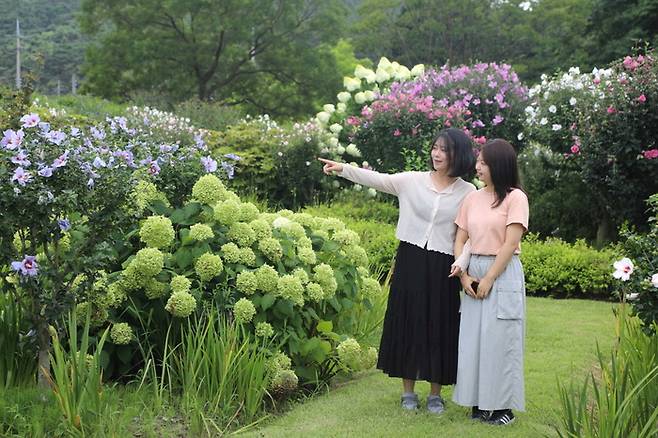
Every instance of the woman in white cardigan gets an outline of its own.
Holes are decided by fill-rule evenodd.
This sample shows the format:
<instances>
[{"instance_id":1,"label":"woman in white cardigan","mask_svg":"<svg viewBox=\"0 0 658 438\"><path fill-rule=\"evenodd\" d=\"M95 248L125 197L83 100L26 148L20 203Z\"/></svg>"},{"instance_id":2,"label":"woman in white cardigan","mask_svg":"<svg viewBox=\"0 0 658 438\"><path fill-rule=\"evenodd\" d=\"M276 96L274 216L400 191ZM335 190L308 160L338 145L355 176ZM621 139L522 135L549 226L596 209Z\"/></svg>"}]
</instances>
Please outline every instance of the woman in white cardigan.
<instances>
[{"instance_id":1,"label":"woman in white cardigan","mask_svg":"<svg viewBox=\"0 0 658 438\"><path fill-rule=\"evenodd\" d=\"M454 220L464 197L476 188L460 177L473 171L475 159L470 138L462 130L452 128L441 131L434 139L429 160L430 171L384 174L321 158L327 175L336 174L351 181L397 196L399 200L399 217L395 234L400 242L397 253L384 323L377 367L392 377L401 377L403 382L402 408L412 410L418 409L419 401L414 389L416 379L431 382L431 390L427 400L427 409L437 415L444 411L444 402L440 395L442 385L450 385L456 382L459 329L460 284L456 276L460 271L461 260L469 258L466 252L457 264L453 254L456 227Z\"/></svg>"}]
</instances>

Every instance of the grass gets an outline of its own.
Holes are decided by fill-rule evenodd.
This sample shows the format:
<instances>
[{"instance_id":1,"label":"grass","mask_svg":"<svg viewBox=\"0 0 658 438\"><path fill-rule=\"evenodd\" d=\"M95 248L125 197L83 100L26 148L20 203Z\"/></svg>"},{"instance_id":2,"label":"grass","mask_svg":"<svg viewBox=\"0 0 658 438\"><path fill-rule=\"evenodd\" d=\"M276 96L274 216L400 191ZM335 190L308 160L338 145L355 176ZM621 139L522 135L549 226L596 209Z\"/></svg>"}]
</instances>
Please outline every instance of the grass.
<instances>
[{"instance_id":1,"label":"grass","mask_svg":"<svg viewBox=\"0 0 658 438\"><path fill-rule=\"evenodd\" d=\"M400 379L392 379L377 371L368 372L322 395L293 406L286 414L269 421L256 430L241 436L285 437L298 436L331 437L336 436L435 436L504 437L556 436L554 425L559 424L558 413L560 401L556 379L567 381L571 376L584 377L596 363L596 347L597 341L603 351L609 351L614 341L614 317L611 303L580 300L559 300L529 297L527 307L528 320L526 342L526 413L519 413L517 422L503 429L471 422L467 417L468 410L448 401L446 413L438 418L425 412L413 413L403 412L398 406L401 387ZM423 400L430 389L427 382L417 385L417 391ZM452 388L448 386L443 393L445 399L450 400Z\"/></svg>"}]
</instances>

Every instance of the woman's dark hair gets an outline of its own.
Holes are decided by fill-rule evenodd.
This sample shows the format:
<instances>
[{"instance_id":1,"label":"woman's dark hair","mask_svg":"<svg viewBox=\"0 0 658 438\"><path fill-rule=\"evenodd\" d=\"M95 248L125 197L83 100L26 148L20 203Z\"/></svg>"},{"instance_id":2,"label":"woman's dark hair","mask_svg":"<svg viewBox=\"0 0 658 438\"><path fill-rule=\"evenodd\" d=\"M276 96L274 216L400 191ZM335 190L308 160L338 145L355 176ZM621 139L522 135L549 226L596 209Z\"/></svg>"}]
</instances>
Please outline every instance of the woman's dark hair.
<instances>
[{"instance_id":1,"label":"woman's dark hair","mask_svg":"<svg viewBox=\"0 0 658 438\"><path fill-rule=\"evenodd\" d=\"M448 176L453 177L463 176L473 172L475 162L475 158L473 152L473 144L468 135L461 130L456 128L448 128L437 133L432 141L430 151L431 150L439 139L443 139L446 146L446 150L449 162ZM434 170L432 158L430 152L429 163L430 170Z\"/></svg>"},{"instance_id":2,"label":"woman's dark hair","mask_svg":"<svg viewBox=\"0 0 658 438\"><path fill-rule=\"evenodd\" d=\"M482 148L480 153L484 162L488 166L496 198L492 206L494 208L498 206L503 202L507 195L513 188L523 190L520 183L517 161L517 157L515 149L508 141L501 139L494 139L487 142Z\"/></svg>"}]
</instances>

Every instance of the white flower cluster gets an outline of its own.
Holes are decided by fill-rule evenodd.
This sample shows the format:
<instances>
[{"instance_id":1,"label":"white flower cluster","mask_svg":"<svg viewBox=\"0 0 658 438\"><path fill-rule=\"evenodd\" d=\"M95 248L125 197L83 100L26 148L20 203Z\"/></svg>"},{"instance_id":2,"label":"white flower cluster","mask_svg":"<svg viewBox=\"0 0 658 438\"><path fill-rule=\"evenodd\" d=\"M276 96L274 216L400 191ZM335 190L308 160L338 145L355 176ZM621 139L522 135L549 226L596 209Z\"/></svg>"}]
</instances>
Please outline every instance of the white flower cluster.
<instances>
[{"instance_id":1,"label":"white flower cluster","mask_svg":"<svg viewBox=\"0 0 658 438\"><path fill-rule=\"evenodd\" d=\"M410 69L394 61L389 61L386 57L382 57L374 71L361 65L356 66L353 77L344 77L343 83L345 90L337 94L337 104L325 104L322 111L317 114L314 121L320 129L324 130L325 134L320 143L323 153L329 153L340 156L347 154L352 157L360 157L361 153L355 144L342 145L339 140L340 134L343 129L342 122L346 116L347 105L353 100L357 106L361 106L377 99L392 81L403 82L422 75L425 69L423 64L419 64Z\"/></svg>"}]
</instances>

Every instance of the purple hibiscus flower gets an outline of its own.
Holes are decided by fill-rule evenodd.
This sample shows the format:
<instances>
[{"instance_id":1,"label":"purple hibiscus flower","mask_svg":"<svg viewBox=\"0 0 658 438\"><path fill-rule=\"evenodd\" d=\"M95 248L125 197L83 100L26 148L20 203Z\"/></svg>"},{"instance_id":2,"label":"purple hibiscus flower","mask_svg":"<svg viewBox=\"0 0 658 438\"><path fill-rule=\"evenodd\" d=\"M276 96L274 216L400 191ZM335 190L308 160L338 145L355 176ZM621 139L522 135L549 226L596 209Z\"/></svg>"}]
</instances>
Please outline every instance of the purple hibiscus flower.
<instances>
[{"instance_id":1,"label":"purple hibiscus flower","mask_svg":"<svg viewBox=\"0 0 658 438\"><path fill-rule=\"evenodd\" d=\"M201 163L202 163L204 167L206 172L209 173L215 172L217 170L218 164L216 160L212 159L212 157L208 156L206 157L201 157Z\"/></svg>"},{"instance_id":2,"label":"purple hibiscus flower","mask_svg":"<svg viewBox=\"0 0 658 438\"><path fill-rule=\"evenodd\" d=\"M30 128L34 127L38 125L40 121L40 117L36 114L32 113L33 114L27 114L21 117L20 122L21 120L22 126L22 127L26 128Z\"/></svg>"},{"instance_id":3,"label":"purple hibiscus flower","mask_svg":"<svg viewBox=\"0 0 658 438\"><path fill-rule=\"evenodd\" d=\"M25 255L24 259L21 261L15 261L11 263L11 267L16 271L20 272L21 275L26 276L36 276L38 273L38 265L36 261L36 256Z\"/></svg>"},{"instance_id":4,"label":"purple hibiscus flower","mask_svg":"<svg viewBox=\"0 0 658 438\"><path fill-rule=\"evenodd\" d=\"M22 167L18 167L15 171L11 179L11 183L15 181L22 186L25 186L27 182L29 182L32 177L30 173L25 171Z\"/></svg>"}]
</instances>

